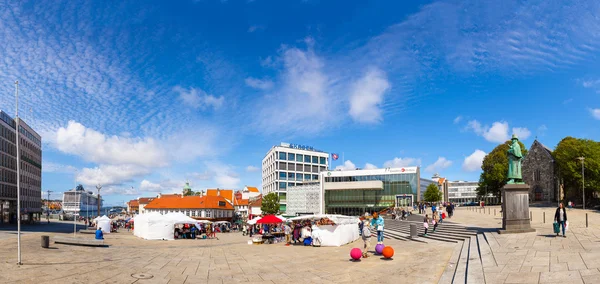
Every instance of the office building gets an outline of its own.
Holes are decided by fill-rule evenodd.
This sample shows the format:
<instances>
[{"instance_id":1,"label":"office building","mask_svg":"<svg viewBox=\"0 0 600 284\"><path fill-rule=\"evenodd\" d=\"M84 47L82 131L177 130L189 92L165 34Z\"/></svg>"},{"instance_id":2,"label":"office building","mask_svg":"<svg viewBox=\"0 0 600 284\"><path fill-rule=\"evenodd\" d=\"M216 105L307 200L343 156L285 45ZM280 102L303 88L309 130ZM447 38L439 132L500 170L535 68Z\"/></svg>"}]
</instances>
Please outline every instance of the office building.
<instances>
[{"instance_id":1,"label":"office building","mask_svg":"<svg viewBox=\"0 0 600 284\"><path fill-rule=\"evenodd\" d=\"M17 172L16 139L16 126L18 121L20 161L21 217L24 223L39 220L41 216L41 183L42 153L41 136L30 127L27 123L20 119L14 119L4 112L0 110L0 223L16 223L17 211Z\"/></svg>"},{"instance_id":2,"label":"office building","mask_svg":"<svg viewBox=\"0 0 600 284\"><path fill-rule=\"evenodd\" d=\"M477 194L478 182L470 181L452 181L448 183L448 197L450 202L460 204L464 204L474 202L479 202Z\"/></svg>"},{"instance_id":3,"label":"office building","mask_svg":"<svg viewBox=\"0 0 600 284\"><path fill-rule=\"evenodd\" d=\"M397 207L412 206L414 202L420 200L420 171L418 167L406 167L402 168L392 168L361 170L333 171L321 172L320 177L321 181L320 186L321 198L320 202L321 213L334 214L340 214L354 216L364 214L364 212L377 212L390 207Z\"/></svg>"},{"instance_id":4,"label":"office building","mask_svg":"<svg viewBox=\"0 0 600 284\"><path fill-rule=\"evenodd\" d=\"M282 143L278 146L272 147L267 153L263 159L262 164L262 193L265 195L274 191L279 196L280 202L280 211L285 212L287 201L287 187L299 184L314 182L319 181L319 173L327 171L329 162L329 154L325 152L314 149L313 147L286 143Z\"/></svg>"}]
</instances>

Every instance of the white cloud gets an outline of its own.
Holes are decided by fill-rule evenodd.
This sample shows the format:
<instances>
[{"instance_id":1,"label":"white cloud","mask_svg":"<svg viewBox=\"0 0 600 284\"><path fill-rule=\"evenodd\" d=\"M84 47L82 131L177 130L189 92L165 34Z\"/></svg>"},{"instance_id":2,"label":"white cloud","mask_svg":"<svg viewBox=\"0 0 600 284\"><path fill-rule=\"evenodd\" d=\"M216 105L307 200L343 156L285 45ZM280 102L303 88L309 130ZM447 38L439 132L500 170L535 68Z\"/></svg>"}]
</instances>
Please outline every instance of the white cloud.
<instances>
[{"instance_id":1,"label":"white cloud","mask_svg":"<svg viewBox=\"0 0 600 284\"><path fill-rule=\"evenodd\" d=\"M461 122L463 118L463 117L459 115L459 116L456 117L453 121L454 124L457 124Z\"/></svg>"},{"instance_id":2,"label":"white cloud","mask_svg":"<svg viewBox=\"0 0 600 284\"><path fill-rule=\"evenodd\" d=\"M147 191L154 192L160 192L160 191L162 188L160 184L154 183L151 182L145 179L140 183L139 189L141 190L139 191L149 192Z\"/></svg>"},{"instance_id":3,"label":"white cloud","mask_svg":"<svg viewBox=\"0 0 600 284\"><path fill-rule=\"evenodd\" d=\"M335 168L337 170L355 170L357 168L355 164L350 161L352 160L346 160L343 165L340 165Z\"/></svg>"},{"instance_id":4,"label":"white cloud","mask_svg":"<svg viewBox=\"0 0 600 284\"><path fill-rule=\"evenodd\" d=\"M266 27L259 25L253 25L248 28L248 32L251 33L258 31L266 29L264 28Z\"/></svg>"},{"instance_id":5,"label":"white cloud","mask_svg":"<svg viewBox=\"0 0 600 284\"><path fill-rule=\"evenodd\" d=\"M206 166L213 175L213 180L219 188L232 189L238 188L240 184L240 180L239 176L235 171L233 167L216 161L212 161L208 162L204 162Z\"/></svg>"},{"instance_id":6,"label":"white cloud","mask_svg":"<svg viewBox=\"0 0 600 284\"><path fill-rule=\"evenodd\" d=\"M217 97L206 93L206 92L201 89L193 88L187 89L177 86L172 89L177 93L179 93L179 98L187 105L193 108L199 109L206 109L211 107L214 109L218 109L223 105L224 101L224 97L222 96Z\"/></svg>"},{"instance_id":7,"label":"white cloud","mask_svg":"<svg viewBox=\"0 0 600 284\"><path fill-rule=\"evenodd\" d=\"M247 166L246 169L247 172L258 172L260 169L258 167L252 166Z\"/></svg>"},{"instance_id":8,"label":"white cloud","mask_svg":"<svg viewBox=\"0 0 600 284\"><path fill-rule=\"evenodd\" d=\"M420 159L410 158L399 158L397 157L392 160L384 162L384 167L387 168L397 168L413 166L419 166L421 165L421 161Z\"/></svg>"},{"instance_id":9,"label":"white cloud","mask_svg":"<svg viewBox=\"0 0 600 284\"><path fill-rule=\"evenodd\" d=\"M119 164L136 165L146 167L161 167L167 165L165 152L158 145L153 138L126 138L115 136L107 136L99 132L89 128L75 121L69 121L66 128L62 127L57 130L53 143L56 149L68 154L76 155L87 161L102 164L109 164L114 165Z\"/></svg>"},{"instance_id":10,"label":"white cloud","mask_svg":"<svg viewBox=\"0 0 600 284\"><path fill-rule=\"evenodd\" d=\"M368 163L366 163L364 167L364 169L377 169L378 167L372 164Z\"/></svg>"},{"instance_id":11,"label":"white cloud","mask_svg":"<svg viewBox=\"0 0 600 284\"><path fill-rule=\"evenodd\" d=\"M481 169L482 164L483 160L486 155L484 151L477 149L472 154L465 158L463 164L462 168L463 170L471 172L476 171Z\"/></svg>"},{"instance_id":12,"label":"white cloud","mask_svg":"<svg viewBox=\"0 0 600 284\"><path fill-rule=\"evenodd\" d=\"M434 172L436 171L445 169L451 166L452 165L452 161L447 160L445 157L438 157L438 158L434 163L430 165L425 168L425 171L430 172Z\"/></svg>"},{"instance_id":13,"label":"white cloud","mask_svg":"<svg viewBox=\"0 0 600 284\"><path fill-rule=\"evenodd\" d=\"M590 109L590 112L593 117L598 120L600 120L600 108L595 108L597 109Z\"/></svg>"},{"instance_id":14,"label":"white cloud","mask_svg":"<svg viewBox=\"0 0 600 284\"><path fill-rule=\"evenodd\" d=\"M103 187L101 190L101 195L103 196L116 194L121 195L127 195L131 196L140 194L140 191L139 191L134 188L127 186L106 186L108 187Z\"/></svg>"},{"instance_id":15,"label":"white cloud","mask_svg":"<svg viewBox=\"0 0 600 284\"><path fill-rule=\"evenodd\" d=\"M513 128L513 134L516 134L520 141L521 140L525 140L530 137L531 133L527 128L523 128L515 127L517 128Z\"/></svg>"},{"instance_id":16,"label":"white cloud","mask_svg":"<svg viewBox=\"0 0 600 284\"><path fill-rule=\"evenodd\" d=\"M75 173L78 169L74 167L73 166L60 164L51 162L43 161L42 164L42 172L63 173Z\"/></svg>"},{"instance_id":17,"label":"white cloud","mask_svg":"<svg viewBox=\"0 0 600 284\"><path fill-rule=\"evenodd\" d=\"M548 129L546 125L542 125L538 127L537 131L537 135L540 136L545 136L547 129Z\"/></svg>"},{"instance_id":18,"label":"white cloud","mask_svg":"<svg viewBox=\"0 0 600 284\"><path fill-rule=\"evenodd\" d=\"M499 143L503 143L509 140L509 135L508 131L509 127L507 122L494 122L491 128L487 129L483 134L483 136L487 141Z\"/></svg>"},{"instance_id":19,"label":"white cloud","mask_svg":"<svg viewBox=\"0 0 600 284\"><path fill-rule=\"evenodd\" d=\"M353 85L350 97L350 108L349 113L355 121L363 123L377 123L383 120L381 108L385 94L390 88L390 84L388 81L385 73L379 69L371 67L363 77L353 84Z\"/></svg>"},{"instance_id":20,"label":"white cloud","mask_svg":"<svg viewBox=\"0 0 600 284\"><path fill-rule=\"evenodd\" d=\"M493 122L491 127L487 126L483 126L478 120L472 120L467 123L466 130L470 130L480 136L484 137L487 141L497 143L503 143L510 139L509 126L508 122L502 121ZM530 130L526 128L520 127L513 127L512 129L513 133L517 134L520 140L526 140L531 134Z\"/></svg>"},{"instance_id":21,"label":"white cloud","mask_svg":"<svg viewBox=\"0 0 600 284\"><path fill-rule=\"evenodd\" d=\"M249 77L245 79L246 86L247 85L253 88L263 90L267 90L272 89L274 85L272 81L268 79L259 79L251 77Z\"/></svg>"},{"instance_id":22,"label":"white cloud","mask_svg":"<svg viewBox=\"0 0 600 284\"><path fill-rule=\"evenodd\" d=\"M84 168L76 174L76 180L85 185L93 185L100 184L104 186L119 185L125 182L131 182L136 178L150 173L151 171L147 168L142 167L135 165L102 165L92 168Z\"/></svg>"}]
</instances>

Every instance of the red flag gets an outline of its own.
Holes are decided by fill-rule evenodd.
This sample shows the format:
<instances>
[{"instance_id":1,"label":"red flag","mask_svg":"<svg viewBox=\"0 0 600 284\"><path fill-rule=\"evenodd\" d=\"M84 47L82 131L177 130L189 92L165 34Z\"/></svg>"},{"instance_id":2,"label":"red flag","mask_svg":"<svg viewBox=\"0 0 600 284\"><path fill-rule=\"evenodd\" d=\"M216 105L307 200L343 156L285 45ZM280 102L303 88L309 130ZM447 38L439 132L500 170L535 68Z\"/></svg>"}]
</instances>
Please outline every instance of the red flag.
<instances>
[{"instance_id":1,"label":"red flag","mask_svg":"<svg viewBox=\"0 0 600 284\"><path fill-rule=\"evenodd\" d=\"M331 154L333 160L336 161L334 160L338 160L339 156L338 154L334 153Z\"/></svg>"}]
</instances>

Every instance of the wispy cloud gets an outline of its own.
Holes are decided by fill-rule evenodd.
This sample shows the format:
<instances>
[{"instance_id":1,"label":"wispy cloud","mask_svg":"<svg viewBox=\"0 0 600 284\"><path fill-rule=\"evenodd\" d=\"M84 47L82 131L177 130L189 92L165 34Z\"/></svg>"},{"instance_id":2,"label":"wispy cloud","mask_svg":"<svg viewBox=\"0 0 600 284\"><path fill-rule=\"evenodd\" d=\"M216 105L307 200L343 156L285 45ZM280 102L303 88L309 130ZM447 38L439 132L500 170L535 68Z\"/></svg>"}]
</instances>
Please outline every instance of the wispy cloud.
<instances>
[{"instance_id":1,"label":"wispy cloud","mask_svg":"<svg viewBox=\"0 0 600 284\"><path fill-rule=\"evenodd\" d=\"M452 165L453 162L448 160L444 157L438 157L438 159L432 164L428 165L425 169L426 172L430 172L431 173L448 168Z\"/></svg>"},{"instance_id":2,"label":"wispy cloud","mask_svg":"<svg viewBox=\"0 0 600 284\"><path fill-rule=\"evenodd\" d=\"M421 165L421 161L420 159L412 158L403 158L397 157L393 159L385 162L383 166L386 168L397 168L413 166L419 166Z\"/></svg>"},{"instance_id":3,"label":"wispy cloud","mask_svg":"<svg viewBox=\"0 0 600 284\"><path fill-rule=\"evenodd\" d=\"M246 86L247 85L253 88L263 90L268 90L274 87L272 86L274 85L272 81L268 79L259 79L251 77L249 77L245 79Z\"/></svg>"},{"instance_id":4,"label":"wispy cloud","mask_svg":"<svg viewBox=\"0 0 600 284\"><path fill-rule=\"evenodd\" d=\"M247 166L246 168L246 172L258 172L260 169L258 167L252 166Z\"/></svg>"},{"instance_id":5,"label":"wispy cloud","mask_svg":"<svg viewBox=\"0 0 600 284\"><path fill-rule=\"evenodd\" d=\"M457 124L461 122L463 118L463 117L459 115L459 116L456 117L453 121L454 124Z\"/></svg>"},{"instance_id":6,"label":"wispy cloud","mask_svg":"<svg viewBox=\"0 0 600 284\"><path fill-rule=\"evenodd\" d=\"M363 77L354 83L352 88L353 90L350 96L350 107L349 114L355 121L363 123L377 123L382 121L382 113L381 106L384 99L384 95L390 88L390 84L387 79L386 74L378 68L370 67Z\"/></svg>"},{"instance_id":7,"label":"wispy cloud","mask_svg":"<svg viewBox=\"0 0 600 284\"><path fill-rule=\"evenodd\" d=\"M465 157L462 168L465 171L469 172L473 172L481 169L482 163L484 158L487 154L484 151L477 149L470 155L466 157Z\"/></svg>"},{"instance_id":8,"label":"wispy cloud","mask_svg":"<svg viewBox=\"0 0 600 284\"><path fill-rule=\"evenodd\" d=\"M598 120L600 120L600 108L595 108L597 109L591 109L589 110L592 116L593 117Z\"/></svg>"},{"instance_id":9,"label":"wispy cloud","mask_svg":"<svg viewBox=\"0 0 600 284\"><path fill-rule=\"evenodd\" d=\"M204 91L200 89L194 88L186 89L179 86L173 87L173 91L179 94L179 98L183 101L183 103L193 108L207 109L208 108L218 109L223 105L224 101L224 96L215 96L208 94Z\"/></svg>"}]
</instances>

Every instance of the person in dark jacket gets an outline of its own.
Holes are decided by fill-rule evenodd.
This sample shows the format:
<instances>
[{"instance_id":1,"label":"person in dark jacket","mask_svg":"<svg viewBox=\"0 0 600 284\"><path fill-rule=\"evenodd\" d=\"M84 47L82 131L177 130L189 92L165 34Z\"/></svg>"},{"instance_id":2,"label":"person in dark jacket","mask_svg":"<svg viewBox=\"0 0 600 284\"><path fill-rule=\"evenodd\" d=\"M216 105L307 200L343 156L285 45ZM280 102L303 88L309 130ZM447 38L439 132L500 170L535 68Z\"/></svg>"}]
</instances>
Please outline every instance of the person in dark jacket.
<instances>
[{"instance_id":1,"label":"person in dark jacket","mask_svg":"<svg viewBox=\"0 0 600 284\"><path fill-rule=\"evenodd\" d=\"M559 203L559 207L557 208L555 213L554 220L556 222L561 226L562 230L563 237L566 238L565 231L565 227L567 220L567 214L565 208L564 208L562 203ZM560 233L557 233L557 237L559 234Z\"/></svg>"}]
</instances>

